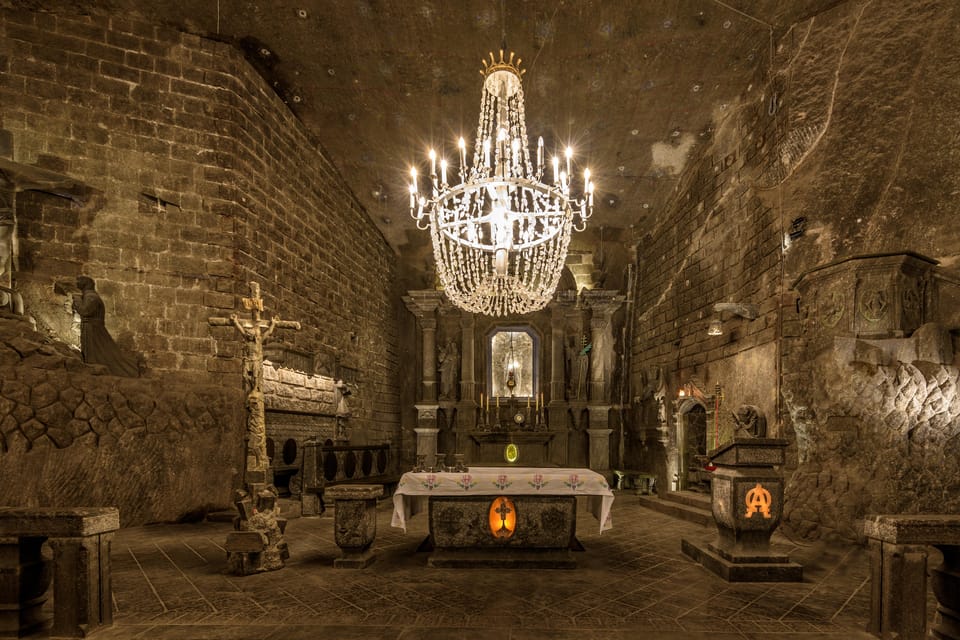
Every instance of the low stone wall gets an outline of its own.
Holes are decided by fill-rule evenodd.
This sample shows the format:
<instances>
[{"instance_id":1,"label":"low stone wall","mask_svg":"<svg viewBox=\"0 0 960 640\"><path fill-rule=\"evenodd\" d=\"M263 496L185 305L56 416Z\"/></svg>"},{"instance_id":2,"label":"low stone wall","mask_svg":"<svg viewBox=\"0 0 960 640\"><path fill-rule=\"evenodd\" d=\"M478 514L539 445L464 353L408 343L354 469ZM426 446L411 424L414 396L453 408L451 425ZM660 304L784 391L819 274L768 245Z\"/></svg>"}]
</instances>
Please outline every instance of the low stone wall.
<instances>
[{"instance_id":1,"label":"low stone wall","mask_svg":"<svg viewBox=\"0 0 960 640\"><path fill-rule=\"evenodd\" d=\"M243 400L242 391L182 380L172 372L159 377L119 378L107 374L105 367L84 365L77 350L44 338L22 319L0 317L0 505L29 507L68 506L118 506L123 526L187 518L229 505L235 479L242 470Z\"/></svg>"}]
</instances>

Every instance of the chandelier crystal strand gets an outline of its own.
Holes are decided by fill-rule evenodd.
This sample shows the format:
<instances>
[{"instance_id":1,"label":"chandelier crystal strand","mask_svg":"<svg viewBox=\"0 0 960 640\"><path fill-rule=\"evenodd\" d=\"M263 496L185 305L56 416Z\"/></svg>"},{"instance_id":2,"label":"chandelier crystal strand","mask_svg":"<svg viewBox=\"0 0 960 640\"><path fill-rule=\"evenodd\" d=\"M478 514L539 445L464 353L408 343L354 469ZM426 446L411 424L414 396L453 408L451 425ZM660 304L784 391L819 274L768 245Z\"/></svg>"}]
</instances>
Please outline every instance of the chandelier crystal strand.
<instances>
[{"instance_id":1,"label":"chandelier crystal strand","mask_svg":"<svg viewBox=\"0 0 960 640\"><path fill-rule=\"evenodd\" d=\"M483 59L483 87L477 133L473 146L473 163L468 165L465 140L458 139L458 167L429 150L430 174L419 182L416 170L411 168L410 209L419 229L430 229L439 282L452 303L461 309L487 315L524 314L542 309L552 298L564 269L571 231L582 231L593 210L593 184L585 171L581 198L571 198L572 170L572 149L566 148L563 171L558 158L553 158L552 184L540 182L546 172L543 139L538 137L535 164L527 140L521 61L512 52L507 60L501 50L499 60L490 52L489 62ZM448 184L448 175L456 176L454 184ZM425 181L427 196L419 191Z\"/></svg>"}]
</instances>

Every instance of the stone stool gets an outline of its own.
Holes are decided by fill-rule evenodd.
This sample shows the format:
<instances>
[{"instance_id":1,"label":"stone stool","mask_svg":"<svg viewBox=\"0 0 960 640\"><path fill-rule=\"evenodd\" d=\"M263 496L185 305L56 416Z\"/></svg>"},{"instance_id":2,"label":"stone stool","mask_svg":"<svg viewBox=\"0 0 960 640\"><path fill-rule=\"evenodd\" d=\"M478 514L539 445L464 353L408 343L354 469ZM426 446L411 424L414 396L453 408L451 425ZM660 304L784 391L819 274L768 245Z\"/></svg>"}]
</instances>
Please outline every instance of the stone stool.
<instances>
[{"instance_id":1,"label":"stone stool","mask_svg":"<svg viewBox=\"0 0 960 640\"><path fill-rule=\"evenodd\" d=\"M341 557L334 560L334 567L339 568L364 568L374 561L374 553L369 549L376 536L376 511L377 499L383 495L383 485L345 484L332 486L325 489L324 496L327 501L333 501L335 505L335 541L341 550Z\"/></svg>"},{"instance_id":2,"label":"stone stool","mask_svg":"<svg viewBox=\"0 0 960 640\"><path fill-rule=\"evenodd\" d=\"M50 637L85 637L100 627L112 625L112 598L110 544L113 534L119 527L119 511L115 508L0 508L0 637L21 637L43 628L46 623L41 614L51 576L53 580L53 625ZM52 568L40 551L44 541L48 541L53 553Z\"/></svg>"}]
</instances>

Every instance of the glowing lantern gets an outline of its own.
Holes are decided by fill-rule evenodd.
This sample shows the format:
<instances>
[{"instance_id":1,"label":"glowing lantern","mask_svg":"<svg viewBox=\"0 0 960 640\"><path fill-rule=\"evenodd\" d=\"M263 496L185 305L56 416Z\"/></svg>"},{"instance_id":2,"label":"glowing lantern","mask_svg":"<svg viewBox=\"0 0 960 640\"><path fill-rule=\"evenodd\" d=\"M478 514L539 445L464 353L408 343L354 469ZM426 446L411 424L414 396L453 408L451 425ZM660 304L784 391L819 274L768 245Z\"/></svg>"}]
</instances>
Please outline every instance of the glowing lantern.
<instances>
[{"instance_id":1,"label":"glowing lantern","mask_svg":"<svg viewBox=\"0 0 960 640\"><path fill-rule=\"evenodd\" d=\"M513 536L516 526L516 509L514 504L508 497L500 496L495 499L491 504L488 514L489 527L492 534L495 538L506 540Z\"/></svg>"}]
</instances>

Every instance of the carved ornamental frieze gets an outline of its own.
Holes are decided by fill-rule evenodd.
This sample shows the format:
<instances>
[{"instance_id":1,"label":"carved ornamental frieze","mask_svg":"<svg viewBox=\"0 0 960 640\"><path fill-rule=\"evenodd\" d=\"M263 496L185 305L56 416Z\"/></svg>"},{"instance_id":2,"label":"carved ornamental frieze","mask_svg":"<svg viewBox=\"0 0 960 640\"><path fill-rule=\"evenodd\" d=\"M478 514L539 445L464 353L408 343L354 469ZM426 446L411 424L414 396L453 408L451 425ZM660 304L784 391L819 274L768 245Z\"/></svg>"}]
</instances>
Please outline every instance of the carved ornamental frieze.
<instances>
[{"instance_id":1,"label":"carved ornamental frieze","mask_svg":"<svg viewBox=\"0 0 960 640\"><path fill-rule=\"evenodd\" d=\"M799 311L804 337L810 340L840 336L876 339L908 337L923 324L931 320L936 307L937 295L934 273L937 261L911 252L890 254L879 254L850 257L817 267L803 274L793 285L800 294Z\"/></svg>"}]
</instances>

